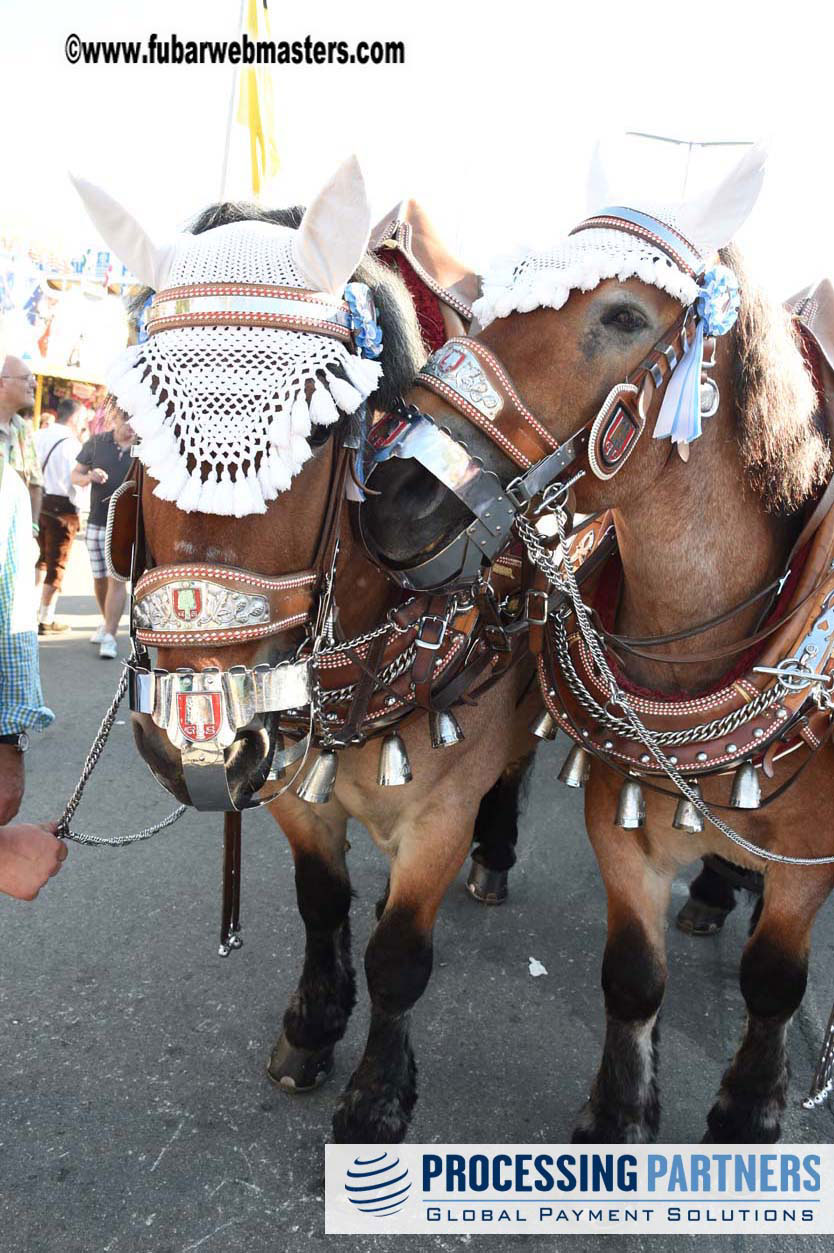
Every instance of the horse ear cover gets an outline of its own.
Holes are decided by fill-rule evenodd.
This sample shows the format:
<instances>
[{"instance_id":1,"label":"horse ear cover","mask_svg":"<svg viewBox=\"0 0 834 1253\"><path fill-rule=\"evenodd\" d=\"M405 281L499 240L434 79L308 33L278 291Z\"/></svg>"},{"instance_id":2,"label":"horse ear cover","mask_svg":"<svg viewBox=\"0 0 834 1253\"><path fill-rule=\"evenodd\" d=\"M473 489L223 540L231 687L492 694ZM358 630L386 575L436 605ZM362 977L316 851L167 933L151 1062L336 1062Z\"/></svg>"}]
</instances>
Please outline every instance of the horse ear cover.
<instances>
[{"instance_id":1,"label":"horse ear cover","mask_svg":"<svg viewBox=\"0 0 834 1253\"><path fill-rule=\"evenodd\" d=\"M103 189L85 179L70 174L70 178L97 230L108 246L139 281L155 291L163 289L174 255L174 243L161 244L154 241L133 215Z\"/></svg>"},{"instance_id":2,"label":"horse ear cover","mask_svg":"<svg viewBox=\"0 0 834 1253\"><path fill-rule=\"evenodd\" d=\"M367 250L371 228L371 212L364 181L357 157L351 156L339 168L309 206L293 239L293 256L299 271L314 290L323 291L340 298Z\"/></svg>"}]
</instances>

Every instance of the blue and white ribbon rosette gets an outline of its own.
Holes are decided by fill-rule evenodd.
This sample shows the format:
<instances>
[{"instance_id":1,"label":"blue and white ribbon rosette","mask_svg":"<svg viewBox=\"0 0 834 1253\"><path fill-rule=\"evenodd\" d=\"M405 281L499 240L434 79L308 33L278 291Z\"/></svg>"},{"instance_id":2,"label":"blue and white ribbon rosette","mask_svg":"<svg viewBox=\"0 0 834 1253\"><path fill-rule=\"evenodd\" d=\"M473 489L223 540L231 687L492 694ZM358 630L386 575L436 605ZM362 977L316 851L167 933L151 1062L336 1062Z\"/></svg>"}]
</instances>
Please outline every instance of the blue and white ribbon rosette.
<instances>
[{"instance_id":1,"label":"blue and white ribbon rosette","mask_svg":"<svg viewBox=\"0 0 834 1253\"><path fill-rule=\"evenodd\" d=\"M671 438L673 443L691 443L702 434L700 392L704 338L724 335L732 328L737 318L740 300L738 283L735 274L728 267L718 264L705 273L693 308L698 319L695 336L669 379L653 434L654 438Z\"/></svg>"},{"instance_id":2,"label":"blue and white ribbon rosette","mask_svg":"<svg viewBox=\"0 0 834 1253\"><path fill-rule=\"evenodd\" d=\"M348 306L351 329L358 356L373 362L381 356L383 347L382 330L378 322L373 296L365 283L351 282L344 287L344 298ZM356 450L353 479L348 483L348 499L364 501L365 459L368 418L367 401L352 414L350 428L345 437L345 446Z\"/></svg>"},{"instance_id":3,"label":"blue and white ribbon rosette","mask_svg":"<svg viewBox=\"0 0 834 1253\"><path fill-rule=\"evenodd\" d=\"M344 297L349 309L350 324L357 350L362 357L377 360L382 354L382 330L378 323L373 297L365 283L352 282L347 284L344 290Z\"/></svg>"}]
</instances>

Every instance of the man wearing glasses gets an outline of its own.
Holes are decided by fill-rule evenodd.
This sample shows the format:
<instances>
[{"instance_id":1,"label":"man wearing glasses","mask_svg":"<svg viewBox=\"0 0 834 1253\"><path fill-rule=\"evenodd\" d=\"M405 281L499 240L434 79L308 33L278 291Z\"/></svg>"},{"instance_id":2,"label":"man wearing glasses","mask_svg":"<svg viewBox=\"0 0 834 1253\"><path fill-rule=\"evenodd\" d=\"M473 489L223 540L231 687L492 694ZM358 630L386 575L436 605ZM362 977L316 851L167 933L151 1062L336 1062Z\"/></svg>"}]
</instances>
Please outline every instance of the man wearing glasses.
<instances>
[{"instance_id":1,"label":"man wearing glasses","mask_svg":"<svg viewBox=\"0 0 834 1253\"><path fill-rule=\"evenodd\" d=\"M34 378L23 360L5 354L0 347L0 566L0 891L24 899L32 899L50 876L56 873L66 855L66 846L52 834L54 826L8 825L18 811L24 792L24 758L29 730L46 728L53 720L54 714L44 705L39 673L34 566L37 554L33 533L32 489L39 509L42 478L33 442L19 411L31 404L34 397Z\"/></svg>"}]
</instances>

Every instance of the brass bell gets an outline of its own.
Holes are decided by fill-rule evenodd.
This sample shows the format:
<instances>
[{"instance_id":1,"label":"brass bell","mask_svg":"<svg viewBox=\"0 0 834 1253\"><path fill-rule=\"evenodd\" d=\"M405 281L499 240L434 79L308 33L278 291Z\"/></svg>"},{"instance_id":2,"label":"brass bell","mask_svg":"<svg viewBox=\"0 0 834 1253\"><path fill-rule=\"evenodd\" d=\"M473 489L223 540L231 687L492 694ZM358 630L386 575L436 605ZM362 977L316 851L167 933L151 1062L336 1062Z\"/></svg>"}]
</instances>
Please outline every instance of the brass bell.
<instances>
[{"instance_id":1,"label":"brass bell","mask_svg":"<svg viewBox=\"0 0 834 1253\"><path fill-rule=\"evenodd\" d=\"M310 768L296 792L300 799L312 804L324 804L330 801L333 793L338 767L338 758L336 752L331 749L323 749Z\"/></svg>"},{"instance_id":2,"label":"brass bell","mask_svg":"<svg viewBox=\"0 0 834 1253\"><path fill-rule=\"evenodd\" d=\"M544 709L532 721L529 728L530 732L536 737L545 740L555 740L557 728L554 720L548 711Z\"/></svg>"},{"instance_id":3,"label":"brass bell","mask_svg":"<svg viewBox=\"0 0 834 1253\"><path fill-rule=\"evenodd\" d=\"M431 711L429 715L429 725L431 744L434 749L455 745L464 739L464 734L455 717L450 711Z\"/></svg>"},{"instance_id":4,"label":"brass bell","mask_svg":"<svg viewBox=\"0 0 834 1253\"><path fill-rule=\"evenodd\" d=\"M741 763L734 776L731 793L730 803L733 808L750 810L759 808L761 804L761 790L757 773L750 761Z\"/></svg>"},{"instance_id":5,"label":"brass bell","mask_svg":"<svg viewBox=\"0 0 834 1253\"><path fill-rule=\"evenodd\" d=\"M378 785L383 787L404 785L412 780L412 773L405 745L401 737L394 731L385 736L381 747L377 779Z\"/></svg>"},{"instance_id":6,"label":"brass bell","mask_svg":"<svg viewBox=\"0 0 834 1253\"><path fill-rule=\"evenodd\" d=\"M580 745L574 745L570 751L561 768L558 777L561 782L572 788L579 788L583 787L589 776L591 759L589 753Z\"/></svg>"},{"instance_id":7,"label":"brass bell","mask_svg":"<svg viewBox=\"0 0 834 1253\"><path fill-rule=\"evenodd\" d=\"M640 785L636 780L629 778L623 782L618 801L615 823L618 827L627 830L642 828L644 825L646 810L644 794Z\"/></svg>"},{"instance_id":8,"label":"brass bell","mask_svg":"<svg viewBox=\"0 0 834 1253\"><path fill-rule=\"evenodd\" d=\"M678 801L672 825L676 829L691 833L701 833L704 829L704 819L702 814L688 798L682 795ZM697 795L702 800L702 791L697 781L691 780L688 785Z\"/></svg>"}]
</instances>

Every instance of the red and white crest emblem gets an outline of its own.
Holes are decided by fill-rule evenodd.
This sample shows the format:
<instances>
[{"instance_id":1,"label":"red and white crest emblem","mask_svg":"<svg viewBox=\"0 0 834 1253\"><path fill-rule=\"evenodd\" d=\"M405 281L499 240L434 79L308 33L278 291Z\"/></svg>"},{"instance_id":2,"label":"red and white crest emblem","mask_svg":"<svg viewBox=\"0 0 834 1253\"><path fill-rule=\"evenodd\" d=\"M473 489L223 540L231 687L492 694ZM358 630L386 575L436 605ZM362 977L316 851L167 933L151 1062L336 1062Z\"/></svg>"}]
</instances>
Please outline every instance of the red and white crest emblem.
<instances>
[{"instance_id":1,"label":"red and white crest emblem","mask_svg":"<svg viewBox=\"0 0 834 1253\"><path fill-rule=\"evenodd\" d=\"M172 606L174 614L178 619L184 622L189 622L198 618L202 611L202 590L197 587L173 588L172 595Z\"/></svg>"},{"instance_id":2,"label":"red and white crest emblem","mask_svg":"<svg viewBox=\"0 0 834 1253\"><path fill-rule=\"evenodd\" d=\"M220 693L177 693L177 711L179 726L184 737L194 743L201 743L213 739L219 732L222 714L221 697Z\"/></svg>"}]
</instances>

